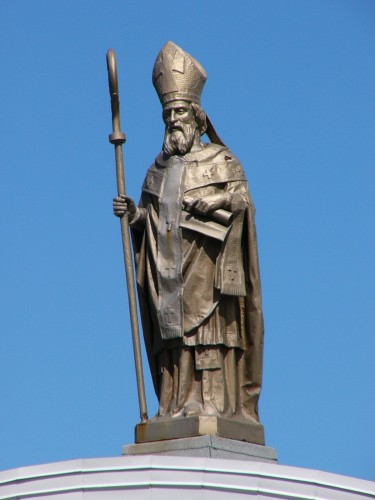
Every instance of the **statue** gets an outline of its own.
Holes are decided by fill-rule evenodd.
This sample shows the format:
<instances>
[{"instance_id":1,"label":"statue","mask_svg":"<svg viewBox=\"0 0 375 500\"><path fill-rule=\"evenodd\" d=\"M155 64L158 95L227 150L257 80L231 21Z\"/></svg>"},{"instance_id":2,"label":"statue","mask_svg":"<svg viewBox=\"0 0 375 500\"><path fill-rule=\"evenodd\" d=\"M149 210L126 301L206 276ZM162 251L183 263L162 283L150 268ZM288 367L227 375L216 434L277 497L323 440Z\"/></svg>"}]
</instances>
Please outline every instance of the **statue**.
<instances>
[{"instance_id":1,"label":"statue","mask_svg":"<svg viewBox=\"0 0 375 500\"><path fill-rule=\"evenodd\" d=\"M260 429L258 407L262 376L263 322L254 209L241 163L222 142L201 105L201 94L207 77L204 69L195 59L172 42L167 42L158 54L153 70L153 83L162 105L165 130L163 149L147 172L138 206L125 194L114 198L114 214L120 217L127 213L131 229L136 267L136 277L145 344L159 408L152 422L181 422L192 417L210 417ZM211 142L205 145L200 139L205 133ZM262 432L254 441L264 445Z\"/></svg>"}]
</instances>

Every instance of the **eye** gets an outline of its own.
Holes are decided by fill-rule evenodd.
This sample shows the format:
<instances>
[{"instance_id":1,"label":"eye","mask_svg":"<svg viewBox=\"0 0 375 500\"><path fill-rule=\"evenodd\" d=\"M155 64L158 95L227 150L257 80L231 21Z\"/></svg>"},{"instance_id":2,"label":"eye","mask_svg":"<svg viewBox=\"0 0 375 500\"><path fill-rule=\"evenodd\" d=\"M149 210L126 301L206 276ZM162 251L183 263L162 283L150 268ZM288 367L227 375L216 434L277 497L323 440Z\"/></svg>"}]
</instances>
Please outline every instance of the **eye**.
<instances>
[{"instance_id":1,"label":"eye","mask_svg":"<svg viewBox=\"0 0 375 500\"><path fill-rule=\"evenodd\" d=\"M185 113L186 112L186 108L177 108L176 111L177 114L181 115Z\"/></svg>"}]
</instances>

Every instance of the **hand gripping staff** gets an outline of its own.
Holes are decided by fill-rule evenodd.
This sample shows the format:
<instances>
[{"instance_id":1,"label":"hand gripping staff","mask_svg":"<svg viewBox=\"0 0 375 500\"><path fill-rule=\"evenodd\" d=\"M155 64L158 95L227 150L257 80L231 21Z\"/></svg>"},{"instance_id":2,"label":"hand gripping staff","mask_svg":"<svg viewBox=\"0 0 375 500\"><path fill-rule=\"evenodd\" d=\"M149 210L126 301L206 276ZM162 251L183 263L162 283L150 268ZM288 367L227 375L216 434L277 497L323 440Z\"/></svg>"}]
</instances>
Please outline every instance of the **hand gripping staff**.
<instances>
[{"instance_id":1,"label":"hand gripping staff","mask_svg":"<svg viewBox=\"0 0 375 500\"><path fill-rule=\"evenodd\" d=\"M141 422L148 421L144 382L140 342L134 275L134 270L129 230L129 226L128 215L126 214L120 217L123 250L127 284L130 315L134 355ZM109 141L115 146L116 173L118 194L126 194L125 185L124 166L122 146L126 139L125 135L120 128L120 114L118 84L116 55L113 49L109 49L106 56L111 104L113 132L109 136Z\"/></svg>"}]
</instances>

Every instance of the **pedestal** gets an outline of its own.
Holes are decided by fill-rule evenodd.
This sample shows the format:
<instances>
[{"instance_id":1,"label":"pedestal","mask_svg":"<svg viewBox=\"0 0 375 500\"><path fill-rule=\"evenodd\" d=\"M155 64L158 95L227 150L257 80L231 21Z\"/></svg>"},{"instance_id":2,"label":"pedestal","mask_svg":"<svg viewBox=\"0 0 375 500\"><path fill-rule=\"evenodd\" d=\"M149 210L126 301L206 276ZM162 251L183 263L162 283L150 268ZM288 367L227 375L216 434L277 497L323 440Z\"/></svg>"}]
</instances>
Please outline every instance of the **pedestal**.
<instances>
[{"instance_id":1,"label":"pedestal","mask_svg":"<svg viewBox=\"0 0 375 500\"><path fill-rule=\"evenodd\" d=\"M125 445L123 448L122 454L126 456L143 455L157 455L211 458L265 462L277 464L277 459L276 450L273 448L215 436L206 435L205 436L177 439L172 439L141 444Z\"/></svg>"},{"instance_id":2,"label":"pedestal","mask_svg":"<svg viewBox=\"0 0 375 500\"><path fill-rule=\"evenodd\" d=\"M214 436L261 445L265 443L263 426L261 424L238 418L225 418L214 416L191 416L193 417L163 418L138 424L135 429L135 441L137 444L158 441L195 437L209 435Z\"/></svg>"}]
</instances>

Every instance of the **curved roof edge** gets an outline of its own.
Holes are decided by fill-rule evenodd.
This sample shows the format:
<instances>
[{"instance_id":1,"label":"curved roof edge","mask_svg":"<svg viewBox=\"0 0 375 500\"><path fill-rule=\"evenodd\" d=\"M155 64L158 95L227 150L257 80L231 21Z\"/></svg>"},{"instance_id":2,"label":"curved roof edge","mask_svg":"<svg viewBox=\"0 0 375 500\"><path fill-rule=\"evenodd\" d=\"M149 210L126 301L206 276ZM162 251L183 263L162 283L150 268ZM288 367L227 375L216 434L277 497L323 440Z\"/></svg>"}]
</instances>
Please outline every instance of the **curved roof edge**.
<instances>
[{"instance_id":1,"label":"curved roof edge","mask_svg":"<svg viewBox=\"0 0 375 500\"><path fill-rule=\"evenodd\" d=\"M205 499L217 498L219 492L221 498L233 498L234 494L249 494L260 498L271 497L277 499L326 500L375 499L375 482L315 470L258 462L204 458L146 455L138 456L72 460L19 468L0 472L0 500L49 499L58 494L61 500L92 500L116 500L123 498L125 490L130 498L154 499L159 498L174 498L179 494L179 500L197 497Z\"/></svg>"}]
</instances>

